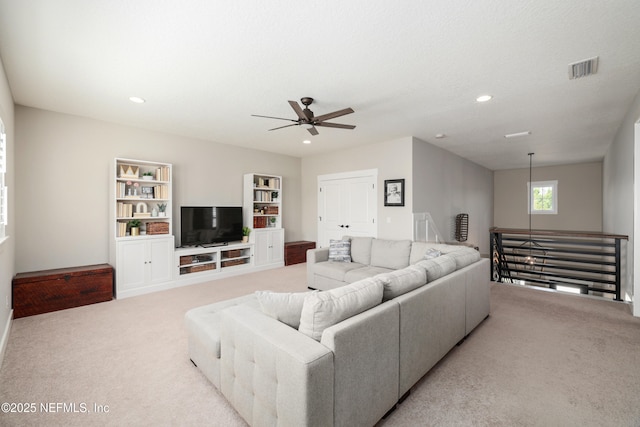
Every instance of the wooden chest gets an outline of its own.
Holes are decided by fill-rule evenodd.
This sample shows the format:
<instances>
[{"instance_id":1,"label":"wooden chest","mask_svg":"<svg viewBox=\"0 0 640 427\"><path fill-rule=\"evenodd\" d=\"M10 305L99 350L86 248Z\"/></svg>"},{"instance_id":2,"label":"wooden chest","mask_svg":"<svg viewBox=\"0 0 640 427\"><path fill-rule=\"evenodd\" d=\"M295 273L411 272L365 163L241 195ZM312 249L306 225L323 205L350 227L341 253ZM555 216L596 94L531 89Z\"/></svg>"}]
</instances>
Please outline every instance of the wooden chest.
<instances>
[{"instance_id":1,"label":"wooden chest","mask_svg":"<svg viewBox=\"0 0 640 427\"><path fill-rule=\"evenodd\" d=\"M113 298L114 276L112 267L105 264L66 268L16 274L13 280L13 302L14 318L18 318L101 302L109 301Z\"/></svg>"},{"instance_id":2,"label":"wooden chest","mask_svg":"<svg viewBox=\"0 0 640 427\"><path fill-rule=\"evenodd\" d=\"M289 242L285 243L285 265L291 265L306 262L306 253L308 249L315 249L316 245L315 242L307 241L297 241L293 242Z\"/></svg>"}]
</instances>

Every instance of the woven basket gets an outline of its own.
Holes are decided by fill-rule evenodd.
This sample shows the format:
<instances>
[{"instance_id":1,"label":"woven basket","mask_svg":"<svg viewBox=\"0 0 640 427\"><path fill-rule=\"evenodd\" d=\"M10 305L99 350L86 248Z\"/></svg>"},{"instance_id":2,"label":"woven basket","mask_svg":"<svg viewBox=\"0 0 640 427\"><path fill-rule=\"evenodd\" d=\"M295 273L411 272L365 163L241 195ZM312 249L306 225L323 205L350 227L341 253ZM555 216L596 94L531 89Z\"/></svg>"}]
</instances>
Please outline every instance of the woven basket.
<instances>
[{"instance_id":1,"label":"woven basket","mask_svg":"<svg viewBox=\"0 0 640 427\"><path fill-rule=\"evenodd\" d=\"M195 265L190 267L190 271L191 273L209 270L214 270L216 267L215 263L208 263L210 264Z\"/></svg>"},{"instance_id":2,"label":"woven basket","mask_svg":"<svg viewBox=\"0 0 640 427\"><path fill-rule=\"evenodd\" d=\"M244 259L236 259L234 260L230 260L222 261L221 264L222 267L228 267L237 265L241 265L245 263L247 261Z\"/></svg>"},{"instance_id":3,"label":"woven basket","mask_svg":"<svg viewBox=\"0 0 640 427\"><path fill-rule=\"evenodd\" d=\"M235 249L237 250L233 250L223 251L223 257L228 258L235 258L241 256L241 252L243 252L239 249Z\"/></svg>"},{"instance_id":4,"label":"woven basket","mask_svg":"<svg viewBox=\"0 0 640 427\"><path fill-rule=\"evenodd\" d=\"M168 234L169 232L169 223L167 222L148 222L150 223L147 223L146 231L147 229L147 234L151 235L164 234Z\"/></svg>"}]
</instances>

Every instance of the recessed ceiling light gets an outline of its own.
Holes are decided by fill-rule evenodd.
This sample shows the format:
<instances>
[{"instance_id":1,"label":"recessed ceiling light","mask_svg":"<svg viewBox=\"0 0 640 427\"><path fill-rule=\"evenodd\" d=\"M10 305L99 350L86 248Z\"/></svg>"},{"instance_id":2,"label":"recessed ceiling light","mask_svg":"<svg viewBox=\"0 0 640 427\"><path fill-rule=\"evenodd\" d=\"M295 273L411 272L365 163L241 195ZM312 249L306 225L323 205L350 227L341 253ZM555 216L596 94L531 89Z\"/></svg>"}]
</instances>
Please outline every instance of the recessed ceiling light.
<instances>
[{"instance_id":1,"label":"recessed ceiling light","mask_svg":"<svg viewBox=\"0 0 640 427\"><path fill-rule=\"evenodd\" d=\"M133 96L128 99L132 102L141 104L146 102L146 100L140 97Z\"/></svg>"},{"instance_id":2,"label":"recessed ceiling light","mask_svg":"<svg viewBox=\"0 0 640 427\"><path fill-rule=\"evenodd\" d=\"M505 138L514 138L524 136L531 135L531 131L523 131L525 132L521 132L509 134L504 135Z\"/></svg>"},{"instance_id":3,"label":"recessed ceiling light","mask_svg":"<svg viewBox=\"0 0 640 427\"><path fill-rule=\"evenodd\" d=\"M435 135L435 138L440 139L442 139L446 137L446 135L442 133L439 133Z\"/></svg>"},{"instance_id":4,"label":"recessed ceiling light","mask_svg":"<svg viewBox=\"0 0 640 427\"><path fill-rule=\"evenodd\" d=\"M306 144L311 144L311 141L309 140L304 140L303 143Z\"/></svg>"},{"instance_id":5,"label":"recessed ceiling light","mask_svg":"<svg viewBox=\"0 0 640 427\"><path fill-rule=\"evenodd\" d=\"M477 103L478 102L486 102L492 99L492 96L490 95L482 95L476 98Z\"/></svg>"}]
</instances>

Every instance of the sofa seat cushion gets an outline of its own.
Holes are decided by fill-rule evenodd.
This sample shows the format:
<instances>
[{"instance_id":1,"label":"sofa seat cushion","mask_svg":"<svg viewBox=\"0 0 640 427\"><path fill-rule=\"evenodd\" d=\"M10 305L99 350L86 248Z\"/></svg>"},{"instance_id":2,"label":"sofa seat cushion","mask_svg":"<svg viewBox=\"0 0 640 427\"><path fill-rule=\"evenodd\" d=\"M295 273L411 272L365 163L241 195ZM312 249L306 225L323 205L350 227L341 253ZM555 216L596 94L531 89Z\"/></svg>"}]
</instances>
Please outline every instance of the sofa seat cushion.
<instances>
[{"instance_id":1,"label":"sofa seat cushion","mask_svg":"<svg viewBox=\"0 0 640 427\"><path fill-rule=\"evenodd\" d=\"M427 283L427 274L425 269L419 266L410 266L403 269L393 271L376 276L383 284L383 301L387 301L424 285Z\"/></svg>"},{"instance_id":2,"label":"sofa seat cushion","mask_svg":"<svg viewBox=\"0 0 640 427\"><path fill-rule=\"evenodd\" d=\"M323 331L327 328L355 315L363 312L381 303L383 294L383 286L381 281L373 278L369 278L324 292L313 292L305 298L300 321L299 331L315 340L320 341Z\"/></svg>"},{"instance_id":3,"label":"sofa seat cushion","mask_svg":"<svg viewBox=\"0 0 640 427\"><path fill-rule=\"evenodd\" d=\"M456 261L450 255L443 255L436 258L421 261L415 264L418 267L423 267L426 271L428 284L442 277L455 271L456 269Z\"/></svg>"},{"instance_id":4,"label":"sofa seat cushion","mask_svg":"<svg viewBox=\"0 0 640 427\"><path fill-rule=\"evenodd\" d=\"M371 261L370 265L376 267L381 267L394 270L398 270L408 266L412 243L410 240L397 240L373 239L371 249Z\"/></svg>"},{"instance_id":5,"label":"sofa seat cushion","mask_svg":"<svg viewBox=\"0 0 640 427\"><path fill-rule=\"evenodd\" d=\"M390 269L379 267L365 266L365 267L353 270L348 271L344 276L344 281L348 283L353 283L363 279L373 277L379 274L395 271Z\"/></svg>"},{"instance_id":6,"label":"sofa seat cushion","mask_svg":"<svg viewBox=\"0 0 640 427\"><path fill-rule=\"evenodd\" d=\"M292 293L279 293L268 291L256 291L255 293L261 309L263 313L295 329L299 328L301 313L306 296L317 291Z\"/></svg>"},{"instance_id":7,"label":"sofa seat cushion","mask_svg":"<svg viewBox=\"0 0 640 427\"><path fill-rule=\"evenodd\" d=\"M350 263L344 262L338 262L325 261L314 264L314 273L317 275L324 276L336 280L340 281L344 281L345 274L350 271L356 269L365 267L365 265L359 263L351 262Z\"/></svg>"},{"instance_id":8,"label":"sofa seat cushion","mask_svg":"<svg viewBox=\"0 0 640 427\"><path fill-rule=\"evenodd\" d=\"M448 255L454 259L456 263L456 269L460 269L480 260L481 257L479 252L472 248L465 247L465 248L460 250L449 253Z\"/></svg>"},{"instance_id":9,"label":"sofa seat cushion","mask_svg":"<svg viewBox=\"0 0 640 427\"><path fill-rule=\"evenodd\" d=\"M185 315L185 321L187 330L200 342L209 347L209 352L219 359L220 357L220 332L221 316L220 312L226 308L238 305L245 305L250 307L259 311L260 307L257 299L254 294L244 296L199 307L189 310Z\"/></svg>"}]
</instances>

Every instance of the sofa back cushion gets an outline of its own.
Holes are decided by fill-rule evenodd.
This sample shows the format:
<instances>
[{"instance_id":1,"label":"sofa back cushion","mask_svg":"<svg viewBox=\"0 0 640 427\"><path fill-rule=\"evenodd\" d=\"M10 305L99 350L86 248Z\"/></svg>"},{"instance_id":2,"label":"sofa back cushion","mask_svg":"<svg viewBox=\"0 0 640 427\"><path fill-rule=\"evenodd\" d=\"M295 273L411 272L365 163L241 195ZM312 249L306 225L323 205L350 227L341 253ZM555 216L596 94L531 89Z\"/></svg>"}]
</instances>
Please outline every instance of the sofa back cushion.
<instances>
[{"instance_id":1,"label":"sofa back cushion","mask_svg":"<svg viewBox=\"0 0 640 427\"><path fill-rule=\"evenodd\" d=\"M351 242L351 257L353 262L359 263L365 265L370 265L371 255L371 249L373 238L371 237L346 236L342 239L349 239Z\"/></svg>"},{"instance_id":2,"label":"sofa back cushion","mask_svg":"<svg viewBox=\"0 0 640 427\"><path fill-rule=\"evenodd\" d=\"M450 255L443 255L436 258L421 261L415 264L417 267L421 267L426 270L427 280L429 283L455 271L456 269L456 261Z\"/></svg>"},{"instance_id":3,"label":"sofa back cushion","mask_svg":"<svg viewBox=\"0 0 640 427\"><path fill-rule=\"evenodd\" d=\"M412 242L409 240L397 240L373 239L371 247L371 266L380 267L396 270L404 268L408 266Z\"/></svg>"},{"instance_id":4,"label":"sofa back cushion","mask_svg":"<svg viewBox=\"0 0 640 427\"><path fill-rule=\"evenodd\" d=\"M481 256L477 250L468 247L464 247L463 249L446 254L451 257L455 260L456 264L456 269L460 269L480 260Z\"/></svg>"},{"instance_id":5,"label":"sofa back cushion","mask_svg":"<svg viewBox=\"0 0 640 427\"><path fill-rule=\"evenodd\" d=\"M387 273L383 273L376 276L383 284L383 301L386 301L408 292L426 284L427 282L427 276L426 271L424 268L417 266L409 266L405 268Z\"/></svg>"},{"instance_id":6,"label":"sofa back cushion","mask_svg":"<svg viewBox=\"0 0 640 427\"><path fill-rule=\"evenodd\" d=\"M369 278L348 285L339 287L328 291L312 293L305 298L301 314L299 331L319 342L325 329L359 313L363 312L381 303L383 294L383 284L379 279Z\"/></svg>"}]
</instances>

